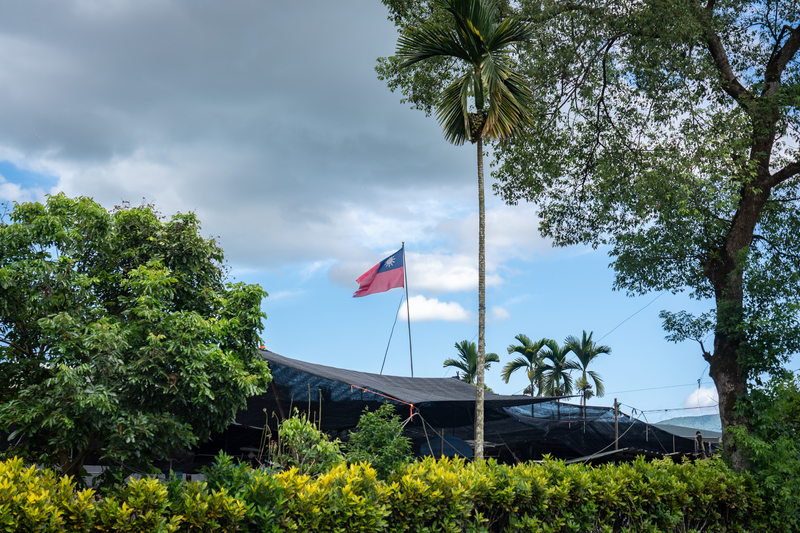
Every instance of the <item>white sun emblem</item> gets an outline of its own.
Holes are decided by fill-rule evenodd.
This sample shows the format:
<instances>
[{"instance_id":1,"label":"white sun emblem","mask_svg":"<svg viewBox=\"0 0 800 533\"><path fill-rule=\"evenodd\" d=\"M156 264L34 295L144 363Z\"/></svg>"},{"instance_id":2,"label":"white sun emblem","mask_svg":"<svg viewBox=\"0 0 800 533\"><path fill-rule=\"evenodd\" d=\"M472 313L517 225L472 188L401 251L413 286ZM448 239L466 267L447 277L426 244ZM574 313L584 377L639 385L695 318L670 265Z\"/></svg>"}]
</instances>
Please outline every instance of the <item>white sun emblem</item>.
<instances>
[{"instance_id":1,"label":"white sun emblem","mask_svg":"<svg viewBox=\"0 0 800 533\"><path fill-rule=\"evenodd\" d=\"M390 268L394 265L395 259L395 257L394 256L390 256L384 263L384 267L386 268Z\"/></svg>"}]
</instances>

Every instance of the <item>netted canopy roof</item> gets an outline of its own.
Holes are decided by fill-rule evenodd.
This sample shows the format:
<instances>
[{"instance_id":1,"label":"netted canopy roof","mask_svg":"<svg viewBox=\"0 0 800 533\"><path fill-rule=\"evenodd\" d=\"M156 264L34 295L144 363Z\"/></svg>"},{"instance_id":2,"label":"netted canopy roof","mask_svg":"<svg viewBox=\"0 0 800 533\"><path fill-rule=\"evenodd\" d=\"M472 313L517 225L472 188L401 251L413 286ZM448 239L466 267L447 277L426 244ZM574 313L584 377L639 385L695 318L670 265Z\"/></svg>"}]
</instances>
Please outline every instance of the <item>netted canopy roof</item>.
<instances>
[{"instance_id":1,"label":"netted canopy roof","mask_svg":"<svg viewBox=\"0 0 800 533\"><path fill-rule=\"evenodd\" d=\"M288 358L263 349L261 354L269 363L274 382L269 393L249 400L247 410L239 413L236 421L250 425L264 425L264 409L270 414L289 416L291 409L295 408L316 413L321 409L325 428L341 429L354 427L365 407L376 408L379 404L388 402L400 407L407 406L410 415L412 407L434 419L446 420L449 427L453 422L471 424L476 396L475 386L453 378L416 378L373 374L310 363ZM554 398L511 395L500 395L485 391L486 410L498 410L504 407L550 401Z\"/></svg>"},{"instance_id":2,"label":"netted canopy roof","mask_svg":"<svg viewBox=\"0 0 800 533\"><path fill-rule=\"evenodd\" d=\"M476 394L475 387L455 378L416 378L379 375L304 362L263 350L262 355L269 363L273 378L268 393L249 399L247 409L239 412L237 422L247 427L276 427L277 420L288 417L295 408L319 423L323 430L345 439L356 426L364 409L374 410L384 403L391 403L403 418L415 415L405 426L405 434L413 440L418 451L425 445L432 449L430 439L453 437L469 442L473 438ZM617 433L620 448L632 448L666 454L677 452L691 453L696 450L695 440L677 435L622 414L615 425L613 407L569 405L555 398L495 394L487 391L485 397L485 437L488 449L502 452L509 458L535 458L547 454L565 458L587 456L613 450ZM240 447L244 436L234 439Z\"/></svg>"}]
</instances>

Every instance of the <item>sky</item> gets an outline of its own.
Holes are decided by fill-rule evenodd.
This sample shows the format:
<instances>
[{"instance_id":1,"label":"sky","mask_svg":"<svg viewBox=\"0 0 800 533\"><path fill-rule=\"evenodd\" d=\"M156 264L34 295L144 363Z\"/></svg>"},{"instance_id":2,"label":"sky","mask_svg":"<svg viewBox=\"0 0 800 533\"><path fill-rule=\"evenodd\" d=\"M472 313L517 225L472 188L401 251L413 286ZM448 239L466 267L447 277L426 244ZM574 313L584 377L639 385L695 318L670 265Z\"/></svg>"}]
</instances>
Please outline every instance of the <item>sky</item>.
<instances>
[{"instance_id":1,"label":"sky","mask_svg":"<svg viewBox=\"0 0 800 533\"><path fill-rule=\"evenodd\" d=\"M442 361L456 355L455 342L477 339L477 177L474 146L454 147L445 141L436 120L406 106L374 74L376 59L394 53L397 33L379 0L210 1L130 0L30 0L0 5L0 202L43 201L49 193L91 197L109 209L122 201L154 203L165 214L197 212L204 236L219 238L236 280L259 284L266 289L264 346L280 355L320 364L378 373L386 357L384 374L410 375L409 331L404 304L389 341L404 293L401 289L354 299L355 278L405 244L414 374L417 378L453 376ZM592 365L604 380L607 394L588 403L611 406L615 398L649 422L715 412L716 394L698 344L666 342L658 311L707 310L708 303L691 301L685 294L653 293L632 298L614 290L608 250L585 247L554 248L538 235L536 205L507 206L491 194L492 179L487 175L487 350L501 356L485 375L495 393L520 394L527 381L521 372L505 384L499 375L517 335L558 340L587 331L613 351Z\"/></svg>"}]
</instances>

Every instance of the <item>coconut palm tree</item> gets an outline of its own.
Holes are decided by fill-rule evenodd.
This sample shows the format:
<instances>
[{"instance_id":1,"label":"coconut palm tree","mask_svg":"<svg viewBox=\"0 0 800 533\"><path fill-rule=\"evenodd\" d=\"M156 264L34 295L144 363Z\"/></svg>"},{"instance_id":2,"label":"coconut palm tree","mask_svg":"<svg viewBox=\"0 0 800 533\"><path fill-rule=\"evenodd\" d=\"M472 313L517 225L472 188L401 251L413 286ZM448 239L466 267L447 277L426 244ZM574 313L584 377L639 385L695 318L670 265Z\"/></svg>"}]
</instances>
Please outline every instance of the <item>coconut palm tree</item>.
<instances>
[{"instance_id":1,"label":"coconut palm tree","mask_svg":"<svg viewBox=\"0 0 800 533\"><path fill-rule=\"evenodd\" d=\"M594 391L593 395L600 397L604 396L604 386L601 376L594 371L587 370L588 365L593 361L601 354L611 354L611 348L605 345L597 346L592 339L593 332L590 332L588 337L584 329L581 340L573 336L568 336L565 340L566 344L576 356L580 364L582 372L582 379L585 385L590 385L589 377L594 384ZM586 405L587 396L584 393L581 404Z\"/></svg>"},{"instance_id":2,"label":"coconut palm tree","mask_svg":"<svg viewBox=\"0 0 800 533\"><path fill-rule=\"evenodd\" d=\"M573 391L573 383L570 375L572 370L580 370L580 365L574 361L567 359L567 355L571 352L571 348L566 345L561 347L555 340L548 340L543 351L545 361L539 367L536 373L536 379L543 379L544 390L544 394L550 396L560 396L571 395Z\"/></svg>"},{"instance_id":3,"label":"coconut palm tree","mask_svg":"<svg viewBox=\"0 0 800 533\"><path fill-rule=\"evenodd\" d=\"M517 353L521 355L509 362L504 367L501 376L507 384L512 374L518 370L525 368L530 384L525 390L526 394L529 390L532 396L541 394L542 388L541 380L537 383L535 379L536 369L542 364L544 357L543 349L549 339L544 338L534 343L529 337L523 334L519 334L514 338L521 344L515 345L509 345L508 350L509 354ZM538 392L535 392L538 385Z\"/></svg>"},{"instance_id":4,"label":"coconut palm tree","mask_svg":"<svg viewBox=\"0 0 800 533\"><path fill-rule=\"evenodd\" d=\"M437 119L442 126L446 140L458 146L468 140L477 145L479 222L479 243L478 362L475 434L475 457L483 458L484 392L483 362L485 358L485 221L483 155L483 140L504 140L529 120L534 100L531 92L520 75L513 70L509 46L529 40L534 36L534 29L514 16L500 20L495 3L491 0L435 0L438 5L449 14L453 25L445 26L429 19L421 24L409 26L402 31L398 41L397 53L401 70L423 60L438 57L454 58L464 73L442 91L436 104Z\"/></svg>"},{"instance_id":5,"label":"coconut palm tree","mask_svg":"<svg viewBox=\"0 0 800 533\"><path fill-rule=\"evenodd\" d=\"M458 353L458 359L449 358L444 362L443 367L455 367L461 371L460 378L465 382L474 385L478 372L478 351L475 343L466 340L454 343ZM496 353L490 353L485 355L485 360L483 366L485 370L489 370L491 362L501 362Z\"/></svg>"}]
</instances>

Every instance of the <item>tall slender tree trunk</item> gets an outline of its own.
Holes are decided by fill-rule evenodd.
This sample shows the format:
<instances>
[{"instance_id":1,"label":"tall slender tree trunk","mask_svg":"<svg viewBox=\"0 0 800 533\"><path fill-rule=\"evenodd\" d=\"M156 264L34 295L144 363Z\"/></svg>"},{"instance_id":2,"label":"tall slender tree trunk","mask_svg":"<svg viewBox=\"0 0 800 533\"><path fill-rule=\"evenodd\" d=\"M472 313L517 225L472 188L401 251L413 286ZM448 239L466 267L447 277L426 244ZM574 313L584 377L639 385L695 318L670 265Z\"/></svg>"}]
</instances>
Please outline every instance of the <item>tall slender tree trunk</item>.
<instances>
[{"instance_id":1,"label":"tall slender tree trunk","mask_svg":"<svg viewBox=\"0 0 800 533\"><path fill-rule=\"evenodd\" d=\"M483 144L480 134L477 140L478 188L479 210L479 256L478 260L479 280L479 315L478 350L477 389L475 425L475 442L474 453L476 459L482 459L484 454L484 378L485 356L485 213L483 156L482 152Z\"/></svg>"}]
</instances>

